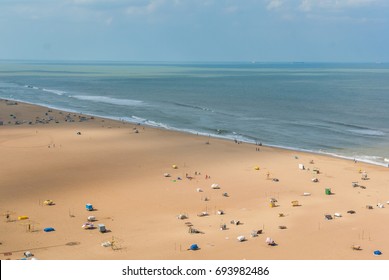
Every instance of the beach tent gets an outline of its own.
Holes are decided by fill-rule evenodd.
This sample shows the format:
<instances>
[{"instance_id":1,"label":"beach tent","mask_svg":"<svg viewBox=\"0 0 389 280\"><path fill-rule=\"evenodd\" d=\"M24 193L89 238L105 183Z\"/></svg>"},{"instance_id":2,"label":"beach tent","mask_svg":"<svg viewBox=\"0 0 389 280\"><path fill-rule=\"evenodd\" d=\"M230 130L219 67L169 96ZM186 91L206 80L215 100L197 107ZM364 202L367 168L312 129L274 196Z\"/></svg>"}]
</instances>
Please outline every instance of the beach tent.
<instances>
[{"instance_id":1,"label":"beach tent","mask_svg":"<svg viewBox=\"0 0 389 280\"><path fill-rule=\"evenodd\" d=\"M193 250L194 251L199 249L199 248L197 244L192 244L189 248L189 250Z\"/></svg>"},{"instance_id":2,"label":"beach tent","mask_svg":"<svg viewBox=\"0 0 389 280\"><path fill-rule=\"evenodd\" d=\"M22 220L29 219L29 217L27 216L20 216L19 215L18 220Z\"/></svg>"},{"instance_id":3,"label":"beach tent","mask_svg":"<svg viewBox=\"0 0 389 280\"><path fill-rule=\"evenodd\" d=\"M182 219L187 219L188 217L188 216L184 214L180 214L176 217L179 219L184 220Z\"/></svg>"},{"instance_id":4,"label":"beach tent","mask_svg":"<svg viewBox=\"0 0 389 280\"><path fill-rule=\"evenodd\" d=\"M268 237L267 237L265 242L269 245L274 246L276 244L272 238Z\"/></svg>"},{"instance_id":5,"label":"beach tent","mask_svg":"<svg viewBox=\"0 0 389 280\"><path fill-rule=\"evenodd\" d=\"M219 185L214 183L214 184L211 185L211 188L214 189L220 189Z\"/></svg>"},{"instance_id":6,"label":"beach tent","mask_svg":"<svg viewBox=\"0 0 389 280\"><path fill-rule=\"evenodd\" d=\"M270 201L270 206L271 208L276 207L276 203L277 201L275 198L271 198Z\"/></svg>"},{"instance_id":7,"label":"beach tent","mask_svg":"<svg viewBox=\"0 0 389 280\"><path fill-rule=\"evenodd\" d=\"M260 170L260 167L259 166L255 166L254 169L255 170Z\"/></svg>"},{"instance_id":8,"label":"beach tent","mask_svg":"<svg viewBox=\"0 0 389 280\"><path fill-rule=\"evenodd\" d=\"M172 165L173 170L174 169L178 169L178 166L176 165Z\"/></svg>"},{"instance_id":9,"label":"beach tent","mask_svg":"<svg viewBox=\"0 0 389 280\"><path fill-rule=\"evenodd\" d=\"M30 251L26 251L25 253L24 251L24 256L27 258L34 256L33 255Z\"/></svg>"},{"instance_id":10,"label":"beach tent","mask_svg":"<svg viewBox=\"0 0 389 280\"><path fill-rule=\"evenodd\" d=\"M84 229L93 229L94 228L94 224L90 222L87 222L83 224L82 227Z\"/></svg>"},{"instance_id":11,"label":"beach tent","mask_svg":"<svg viewBox=\"0 0 389 280\"><path fill-rule=\"evenodd\" d=\"M106 228L104 224L98 224L98 226L99 232L103 233L106 232Z\"/></svg>"},{"instance_id":12,"label":"beach tent","mask_svg":"<svg viewBox=\"0 0 389 280\"><path fill-rule=\"evenodd\" d=\"M298 166L300 170L305 170L305 166L303 164L299 164Z\"/></svg>"},{"instance_id":13,"label":"beach tent","mask_svg":"<svg viewBox=\"0 0 389 280\"><path fill-rule=\"evenodd\" d=\"M44 227L44 232L51 232L56 230L52 227L46 227L45 229Z\"/></svg>"},{"instance_id":14,"label":"beach tent","mask_svg":"<svg viewBox=\"0 0 389 280\"><path fill-rule=\"evenodd\" d=\"M382 253L380 250L376 250L372 253L374 253L374 255L381 255Z\"/></svg>"},{"instance_id":15,"label":"beach tent","mask_svg":"<svg viewBox=\"0 0 389 280\"><path fill-rule=\"evenodd\" d=\"M238 236L237 239L239 242L242 242L246 240L245 236L241 235L242 236Z\"/></svg>"},{"instance_id":16,"label":"beach tent","mask_svg":"<svg viewBox=\"0 0 389 280\"><path fill-rule=\"evenodd\" d=\"M54 202L51 200L45 200L43 203L44 205L48 205L49 206L54 205Z\"/></svg>"},{"instance_id":17,"label":"beach tent","mask_svg":"<svg viewBox=\"0 0 389 280\"><path fill-rule=\"evenodd\" d=\"M87 218L88 222L92 222L96 220L96 217L94 216L88 216Z\"/></svg>"},{"instance_id":18,"label":"beach tent","mask_svg":"<svg viewBox=\"0 0 389 280\"><path fill-rule=\"evenodd\" d=\"M330 188L326 188L325 191L326 196L327 195L331 195L332 193Z\"/></svg>"},{"instance_id":19,"label":"beach tent","mask_svg":"<svg viewBox=\"0 0 389 280\"><path fill-rule=\"evenodd\" d=\"M90 203L86 204L86 210L91 211L93 211L93 207L92 204L88 204Z\"/></svg>"},{"instance_id":20,"label":"beach tent","mask_svg":"<svg viewBox=\"0 0 389 280\"><path fill-rule=\"evenodd\" d=\"M296 200L295 200L291 202L292 206L295 207L295 206L299 206L299 202Z\"/></svg>"}]
</instances>

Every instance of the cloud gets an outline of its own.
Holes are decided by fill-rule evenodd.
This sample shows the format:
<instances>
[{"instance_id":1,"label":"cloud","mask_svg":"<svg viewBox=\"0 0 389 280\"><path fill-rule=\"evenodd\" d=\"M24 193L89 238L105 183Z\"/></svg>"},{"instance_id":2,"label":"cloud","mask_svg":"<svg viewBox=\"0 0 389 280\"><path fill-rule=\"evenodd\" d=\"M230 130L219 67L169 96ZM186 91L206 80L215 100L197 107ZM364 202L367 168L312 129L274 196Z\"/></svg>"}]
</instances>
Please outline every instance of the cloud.
<instances>
[{"instance_id":1,"label":"cloud","mask_svg":"<svg viewBox=\"0 0 389 280\"><path fill-rule=\"evenodd\" d=\"M283 0L270 0L268 3L266 8L269 10L274 10L278 9L282 6L284 5Z\"/></svg>"},{"instance_id":2,"label":"cloud","mask_svg":"<svg viewBox=\"0 0 389 280\"><path fill-rule=\"evenodd\" d=\"M308 12L312 11L314 9L339 10L347 9L349 8L353 8L366 7L380 4L384 4L383 0L302 0L300 3L299 8L301 11Z\"/></svg>"},{"instance_id":3,"label":"cloud","mask_svg":"<svg viewBox=\"0 0 389 280\"><path fill-rule=\"evenodd\" d=\"M236 13L239 9L239 7L237 6L227 6L224 10L225 13L227 14L231 14Z\"/></svg>"},{"instance_id":4,"label":"cloud","mask_svg":"<svg viewBox=\"0 0 389 280\"><path fill-rule=\"evenodd\" d=\"M165 0L151 0L145 5L136 5L128 6L126 9L126 14L131 15L147 15L151 14L155 12L164 4L165 4Z\"/></svg>"}]
</instances>

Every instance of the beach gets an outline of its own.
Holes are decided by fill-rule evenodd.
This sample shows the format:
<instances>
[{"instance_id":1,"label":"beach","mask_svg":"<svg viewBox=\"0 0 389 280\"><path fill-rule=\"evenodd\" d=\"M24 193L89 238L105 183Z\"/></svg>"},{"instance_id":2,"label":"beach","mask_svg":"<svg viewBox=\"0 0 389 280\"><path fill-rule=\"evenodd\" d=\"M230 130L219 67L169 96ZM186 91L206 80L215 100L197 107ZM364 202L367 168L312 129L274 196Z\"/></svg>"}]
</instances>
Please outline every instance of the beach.
<instances>
[{"instance_id":1,"label":"beach","mask_svg":"<svg viewBox=\"0 0 389 280\"><path fill-rule=\"evenodd\" d=\"M389 168L312 153L307 153L191 134L56 110L23 103L0 100L0 209L1 213L0 242L0 259L21 259L28 250L38 259L60 260L67 259L75 260L82 259L100 260L111 259L271 259L323 260L352 259L388 259L389 247L388 235L389 199ZM83 225L91 215L95 216L94 229L83 229ZM276 246L269 246L265 241L268 236L275 241ZM97 224L104 224L108 232L100 233ZM89 203L93 205L95 211L87 211L85 206ZM197 244L200 250L187 250L193 244ZM384 254L377 256L372 253L378 249ZM52 200L54 205L45 205L45 200ZM240 242L236 239L242 235L247 240ZM49 227L55 228L50 233L43 230ZM185 215L187 219L178 219L179 215ZM330 215L332 219L326 220L324 215ZM190 228L199 232L189 233ZM19 220L23 215L29 218Z\"/></svg>"}]
</instances>

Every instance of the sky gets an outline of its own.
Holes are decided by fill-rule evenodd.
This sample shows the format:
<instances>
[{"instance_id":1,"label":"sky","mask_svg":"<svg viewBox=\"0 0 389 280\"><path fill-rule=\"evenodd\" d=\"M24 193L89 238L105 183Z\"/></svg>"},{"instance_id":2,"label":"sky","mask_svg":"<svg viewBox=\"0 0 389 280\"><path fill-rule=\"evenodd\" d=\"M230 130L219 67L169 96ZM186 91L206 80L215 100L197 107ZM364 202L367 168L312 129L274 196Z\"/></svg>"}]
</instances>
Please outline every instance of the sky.
<instances>
[{"instance_id":1,"label":"sky","mask_svg":"<svg viewBox=\"0 0 389 280\"><path fill-rule=\"evenodd\" d=\"M306 62L389 62L389 0L384 0L0 0L0 59L59 60L160 61L185 61L198 62L211 61Z\"/></svg>"}]
</instances>

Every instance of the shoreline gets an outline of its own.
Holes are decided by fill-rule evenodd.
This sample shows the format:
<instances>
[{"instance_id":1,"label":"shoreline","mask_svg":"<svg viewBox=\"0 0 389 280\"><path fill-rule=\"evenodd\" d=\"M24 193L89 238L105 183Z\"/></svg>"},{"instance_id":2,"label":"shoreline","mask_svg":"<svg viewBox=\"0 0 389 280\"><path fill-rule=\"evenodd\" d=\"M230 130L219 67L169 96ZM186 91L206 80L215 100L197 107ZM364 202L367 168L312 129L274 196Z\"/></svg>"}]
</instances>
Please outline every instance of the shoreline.
<instances>
[{"instance_id":1,"label":"shoreline","mask_svg":"<svg viewBox=\"0 0 389 280\"><path fill-rule=\"evenodd\" d=\"M30 104L7 105L0 100L0 118L39 121L35 125L0 125L0 164L0 210L3 215L0 230L0 259L20 259L28 249L39 259L236 259L378 259L372 252L377 249L385 253L379 259L388 259L389 245L387 238L389 227L384 221L389 217L389 174L384 167L322 155L244 143L236 144L232 141L207 137L60 111ZM82 228L89 215L96 216L95 229L87 230ZM272 238L279 246L268 246L265 241L267 237ZM96 226L103 223L109 231L101 234ZM96 210L91 212L85 210L86 203L92 203ZM199 244L200 250L195 251L187 250L191 244ZM116 248L101 246L107 241L114 242ZM42 203L48 199L54 201L54 205L48 206ZM43 232L46 227L55 227L55 232ZM237 237L244 235L245 242L238 242ZM363 171L367 174L369 180L363 180ZM333 220L326 220L324 215L331 215ZM363 250L352 250L353 245L358 246ZM200 233L189 233L190 227ZM351 186L356 180L361 187ZM220 188L213 189L212 184L219 184ZM22 216L28 216L27 220L18 220ZM277 200L273 206L269 201L273 199ZM261 233L251 236L254 230ZM319 182L311 182L315 176ZM226 230L219 229L225 223ZM183 214L188 218L178 219ZM326 189L331 189L328 196Z\"/></svg>"},{"instance_id":2,"label":"shoreline","mask_svg":"<svg viewBox=\"0 0 389 280\"><path fill-rule=\"evenodd\" d=\"M209 134L202 132L194 131L190 129L180 129L168 126L169 125L155 124L155 125L148 123L146 119L142 122L131 121L130 118L124 117L117 117L107 116L90 113L85 113L70 109L66 108L62 108L45 104L30 103L25 101L21 101L16 99L8 99L0 98L0 101L8 100L18 102L22 104L28 104L34 106L38 106L49 109L88 116L95 117L112 121L123 122L134 125L143 125L147 127L187 134L200 136L209 138L218 139L229 141L233 141L237 140L229 137L228 136L224 137L217 134ZM355 157L343 155L339 155L335 153L331 152L327 152L310 150L302 148L287 147L276 145L261 143L261 146L268 147L290 151L321 155L345 160L362 162L368 164L389 168L389 161L386 163L381 163ZM241 139L237 141L248 144L255 145L259 144L256 141L247 139ZM366 157L372 157L374 156L364 155ZM387 160L385 157L383 161Z\"/></svg>"}]
</instances>

